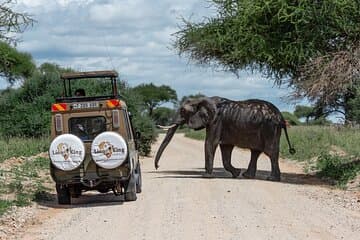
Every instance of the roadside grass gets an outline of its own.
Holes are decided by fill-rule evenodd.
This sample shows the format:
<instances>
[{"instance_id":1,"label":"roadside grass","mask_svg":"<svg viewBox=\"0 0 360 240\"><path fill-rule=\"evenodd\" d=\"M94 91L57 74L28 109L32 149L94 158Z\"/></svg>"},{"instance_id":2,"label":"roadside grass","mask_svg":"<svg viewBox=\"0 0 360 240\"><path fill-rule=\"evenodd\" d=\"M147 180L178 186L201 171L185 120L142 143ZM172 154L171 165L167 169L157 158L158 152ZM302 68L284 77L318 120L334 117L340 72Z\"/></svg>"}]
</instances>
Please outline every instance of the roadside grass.
<instances>
[{"instance_id":1,"label":"roadside grass","mask_svg":"<svg viewBox=\"0 0 360 240\"><path fill-rule=\"evenodd\" d=\"M288 132L291 144L296 150L296 154L292 155L289 153L289 149L284 132L281 137L280 150L281 157L290 159L306 163L304 171L315 170L319 176L332 180L340 187L344 187L347 182L355 178L360 172L360 129L342 127L344 128L339 128L328 126L294 126L288 128ZM187 137L199 140L205 140L205 131L197 131L189 130L184 134Z\"/></svg>"},{"instance_id":2,"label":"roadside grass","mask_svg":"<svg viewBox=\"0 0 360 240\"><path fill-rule=\"evenodd\" d=\"M324 153L328 153L331 151L337 151L360 158L360 129L350 128L338 128L326 126L292 126L288 131L291 144L296 148L296 155L291 155L288 151L288 145L285 138L285 134L282 134L280 148L280 152L283 157L301 161L305 161L312 158L317 157Z\"/></svg>"},{"instance_id":3,"label":"roadside grass","mask_svg":"<svg viewBox=\"0 0 360 240\"><path fill-rule=\"evenodd\" d=\"M0 138L0 163L9 158L22 156L27 157L35 155L41 152L44 152L48 150L49 145L50 141L48 136L43 136L45 137L37 138L26 138L16 137L7 139L3 138Z\"/></svg>"},{"instance_id":4,"label":"roadside grass","mask_svg":"<svg viewBox=\"0 0 360 240\"><path fill-rule=\"evenodd\" d=\"M206 136L205 130L193 131L195 130L188 129L184 131L185 133L185 137L186 137L198 140L205 140L205 134Z\"/></svg>"},{"instance_id":5,"label":"roadside grass","mask_svg":"<svg viewBox=\"0 0 360 240\"><path fill-rule=\"evenodd\" d=\"M29 205L33 201L39 201L49 196L46 192L50 190L44 185L51 180L48 175L49 162L50 161L46 158L39 157L34 159L25 159L24 163L13 167L9 170L0 170L0 216L6 212L10 207L15 206L25 206Z\"/></svg>"}]
</instances>

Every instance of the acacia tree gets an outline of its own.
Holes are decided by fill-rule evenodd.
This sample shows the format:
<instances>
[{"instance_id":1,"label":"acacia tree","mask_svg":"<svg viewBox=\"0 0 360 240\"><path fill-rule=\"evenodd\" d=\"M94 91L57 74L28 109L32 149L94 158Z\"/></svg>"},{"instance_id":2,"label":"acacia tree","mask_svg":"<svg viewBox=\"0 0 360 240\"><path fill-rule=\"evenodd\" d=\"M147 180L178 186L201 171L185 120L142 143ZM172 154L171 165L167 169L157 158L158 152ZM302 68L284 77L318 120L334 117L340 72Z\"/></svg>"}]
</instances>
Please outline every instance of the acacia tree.
<instances>
[{"instance_id":1,"label":"acacia tree","mask_svg":"<svg viewBox=\"0 0 360 240\"><path fill-rule=\"evenodd\" d=\"M313 107L305 106L301 105L297 105L295 108L294 115L298 118L305 118L306 122L307 123L308 123L310 118L315 117L314 114L315 111Z\"/></svg>"},{"instance_id":2,"label":"acacia tree","mask_svg":"<svg viewBox=\"0 0 360 240\"><path fill-rule=\"evenodd\" d=\"M15 0L0 0L0 76L6 78L10 83L14 83L15 80L22 77L29 77L35 66L30 55L25 53L19 52L12 46L16 44L19 39L17 38L18 34L23 32L27 27L31 26L34 22L30 15L26 13L17 12L13 10L13 8L16 2Z\"/></svg>"},{"instance_id":3,"label":"acacia tree","mask_svg":"<svg viewBox=\"0 0 360 240\"><path fill-rule=\"evenodd\" d=\"M141 84L133 88L133 90L139 94L142 98L143 101L147 108L149 116L152 116L154 108L158 107L159 106L164 103L169 102L176 103L177 99L177 95L175 90L166 85L156 86L152 83L148 84Z\"/></svg>"},{"instance_id":4,"label":"acacia tree","mask_svg":"<svg viewBox=\"0 0 360 240\"><path fill-rule=\"evenodd\" d=\"M315 102L324 112L343 111L347 119L351 120L349 113L351 109L350 103L354 96L354 87L360 85L359 81L360 15L360 0L334 0L322 1L304 0L300 1L288 0L212 0L213 6L217 12L217 16L207 18L202 22L196 23L186 20L180 30L175 35L174 46L180 54L186 55L197 63L218 66L224 69L236 72L243 69L258 70L274 80L276 84L291 86L295 90L292 96L296 98L307 97Z\"/></svg>"}]
</instances>

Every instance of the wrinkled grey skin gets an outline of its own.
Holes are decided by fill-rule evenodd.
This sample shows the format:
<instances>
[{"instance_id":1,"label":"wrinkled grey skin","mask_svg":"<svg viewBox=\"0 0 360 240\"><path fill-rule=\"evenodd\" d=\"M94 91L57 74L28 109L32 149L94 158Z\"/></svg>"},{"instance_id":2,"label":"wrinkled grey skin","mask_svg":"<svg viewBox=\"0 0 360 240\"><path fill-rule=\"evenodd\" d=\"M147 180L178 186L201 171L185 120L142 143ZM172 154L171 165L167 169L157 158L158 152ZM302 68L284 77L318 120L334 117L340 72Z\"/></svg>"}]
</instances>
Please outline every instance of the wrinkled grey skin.
<instances>
[{"instance_id":1,"label":"wrinkled grey skin","mask_svg":"<svg viewBox=\"0 0 360 240\"><path fill-rule=\"evenodd\" d=\"M289 146L290 153L296 153L290 143L287 132L285 121L279 110L271 103L261 100L254 99L243 101L233 101L219 97L206 97L198 99L189 99L185 101L177 112L178 116L174 127L170 128L157 153L155 160L155 169L159 167L158 163L162 153L170 141L179 126L184 124L193 129L198 130L206 128L205 151L205 162L206 176L211 177L213 170L213 163L215 151L218 145L220 146L224 168L231 173L234 178L240 175L240 169L233 167L231 163L231 156L234 146L242 148L247 148L251 150L251 159L247 171L242 174L247 178L254 178L256 172L258 156L263 152L271 159L271 173L268 179L275 181L280 181L280 171L278 161L281 130L284 129Z\"/></svg>"}]
</instances>

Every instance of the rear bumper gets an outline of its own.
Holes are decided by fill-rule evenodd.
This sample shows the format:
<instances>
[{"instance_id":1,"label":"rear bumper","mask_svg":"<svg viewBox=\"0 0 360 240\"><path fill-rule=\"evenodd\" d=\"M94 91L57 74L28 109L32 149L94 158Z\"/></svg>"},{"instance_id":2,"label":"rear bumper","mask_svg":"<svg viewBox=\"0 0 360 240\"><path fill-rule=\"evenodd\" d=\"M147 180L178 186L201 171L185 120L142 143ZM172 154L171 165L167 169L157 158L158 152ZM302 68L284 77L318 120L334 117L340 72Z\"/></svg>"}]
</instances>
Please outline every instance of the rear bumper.
<instances>
[{"instance_id":1,"label":"rear bumper","mask_svg":"<svg viewBox=\"0 0 360 240\"><path fill-rule=\"evenodd\" d=\"M114 169L107 169L101 168L97 166L93 169L85 171L82 166L74 170L70 171L66 171L60 170L52 165L50 167L50 171L52 179L58 184L69 185L76 185L80 184L86 187L91 188L101 185L113 185L117 183L122 182L128 181L131 175L130 167L125 166L121 166Z\"/></svg>"}]
</instances>

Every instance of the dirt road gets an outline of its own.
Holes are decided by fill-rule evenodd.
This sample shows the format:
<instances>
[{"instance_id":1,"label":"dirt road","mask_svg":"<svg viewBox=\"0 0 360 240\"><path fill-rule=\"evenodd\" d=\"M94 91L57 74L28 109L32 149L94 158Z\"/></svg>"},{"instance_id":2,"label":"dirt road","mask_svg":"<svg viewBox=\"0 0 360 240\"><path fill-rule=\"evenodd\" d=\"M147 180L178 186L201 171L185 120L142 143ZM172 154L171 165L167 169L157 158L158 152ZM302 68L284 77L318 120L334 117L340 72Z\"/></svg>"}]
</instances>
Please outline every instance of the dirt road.
<instances>
[{"instance_id":1,"label":"dirt road","mask_svg":"<svg viewBox=\"0 0 360 240\"><path fill-rule=\"evenodd\" d=\"M139 195L137 202L124 202L111 194L96 196L87 194L76 200L73 206L66 208L61 208L57 205L44 206L41 223L28 228L19 238L26 239L79 239L83 240L100 239L182 239L284 239L360 239L360 210L344 206L335 200L341 197L341 193L322 186L320 182L304 176L294 164L282 161L280 166L283 172L283 181L279 183L264 180L269 173L270 163L266 157L262 156L258 164L259 169L257 179L247 180L242 178L234 179L223 170L219 151L216 155L215 166L215 179L203 179L204 163L203 142L188 139L180 135L176 135L165 151L160 162L160 169L156 171L153 166L153 158L142 159L143 181L143 193ZM233 164L245 168L249 159L249 153L236 149L233 154ZM156 143L154 151L159 147ZM353 205L360 204L357 200Z\"/></svg>"}]
</instances>

